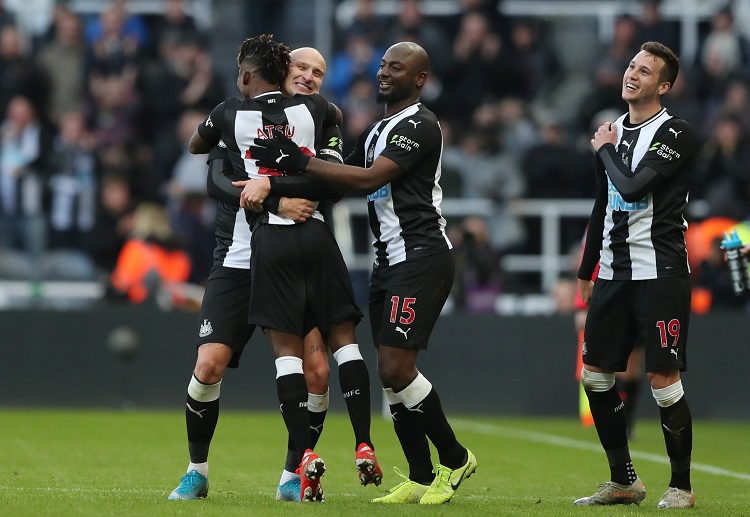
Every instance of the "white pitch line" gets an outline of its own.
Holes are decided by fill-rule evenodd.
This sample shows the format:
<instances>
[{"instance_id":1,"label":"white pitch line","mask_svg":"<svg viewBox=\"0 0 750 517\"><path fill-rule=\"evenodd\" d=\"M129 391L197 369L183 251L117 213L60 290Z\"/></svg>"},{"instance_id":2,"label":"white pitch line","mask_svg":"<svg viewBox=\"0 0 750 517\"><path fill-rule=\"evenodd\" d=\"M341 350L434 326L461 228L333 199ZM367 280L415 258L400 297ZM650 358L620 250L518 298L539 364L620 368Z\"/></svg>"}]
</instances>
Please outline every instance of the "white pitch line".
<instances>
[{"instance_id":1,"label":"white pitch line","mask_svg":"<svg viewBox=\"0 0 750 517\"><path fill-rule=\"evenodd\" d=\"M465 430L493 436L502 436L517 439L600 453L603 452L601 445L583 441L550 434L507 427L461 420L452 420L452 426ZM741 480L750 481L750 473L737 472L710 465L692 462L690 466L692 470ZM668 465L669 461L668 457L649 453L631 450L631 457Z\"/></svg>"}]
</instances>

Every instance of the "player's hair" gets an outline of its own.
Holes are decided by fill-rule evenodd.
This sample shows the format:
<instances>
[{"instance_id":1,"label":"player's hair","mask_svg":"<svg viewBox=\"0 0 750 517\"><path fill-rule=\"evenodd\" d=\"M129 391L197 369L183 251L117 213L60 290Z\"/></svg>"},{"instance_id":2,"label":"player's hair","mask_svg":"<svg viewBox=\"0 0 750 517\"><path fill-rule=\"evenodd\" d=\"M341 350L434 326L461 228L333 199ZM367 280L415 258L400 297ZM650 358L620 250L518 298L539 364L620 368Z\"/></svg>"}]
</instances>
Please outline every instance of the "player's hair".
<instances>
[{"instance_id":1,"label":"player's hair","mask_svg":"<svg viewBox=\"0 0 750 517\"><path fill-rule=\"evenodd\" d=\"M268 82L272 84L281 84L284 80L287 74L291 62L290 53L290 49L282 43L273 41L273 35L269 34L264 34L244 40L239 49L237 60L238 65L246 63L249 68L257 68L263 78Z\"/></svg>"},{"instance_id":2,"label":"player's hair","mask_svg":"<svg viewBox=\"0 0 750 517\"><path fill-rule=\"evenodd\" d=\"M670 48L659 42L650 41L643 44L642 43L641 50L649 53L662 59L665 63L661 73L661 79L670 83L670 89L674 84L679 72L679 59L675 53Z\"/></svg>"}]
</instances>

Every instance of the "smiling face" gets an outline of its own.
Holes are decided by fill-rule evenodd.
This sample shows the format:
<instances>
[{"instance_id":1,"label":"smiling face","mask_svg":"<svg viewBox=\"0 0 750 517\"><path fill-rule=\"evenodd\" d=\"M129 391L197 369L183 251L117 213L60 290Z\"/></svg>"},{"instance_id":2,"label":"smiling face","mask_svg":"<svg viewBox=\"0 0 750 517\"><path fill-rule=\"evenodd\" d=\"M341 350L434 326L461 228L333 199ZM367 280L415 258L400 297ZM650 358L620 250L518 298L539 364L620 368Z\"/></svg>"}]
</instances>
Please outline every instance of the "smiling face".
<instances>
[{"instance_id":1,"label":"smiling face","mask_svg":"<svg viewBox=\"0 0 750 517\"><path fill-rule=\"evenodd\" d=\"M426 80L428 64L426 54L417 44L399 43L389 48L383 56L377 76L378 85L377 102L386 104L387 108L398 108L403 107L418 100L421 89Z\"/></svg>"},{"instance_id":2,"label":"smiling face","mask_svg":"<svg viewBox=\"0 0 750 517\"><path fill-rule=\"evenodd\" d=\"M314 93L318 93L322 84L326 70L326 63L323 57L316 49L307 47L294 50L291 53L291 63L289 68L289 72L284 83L284 92L289 95L299 94L308 95Z\"/></svg>"},{"instance_id":3,"label":"smiling face","mask_svg":"<svg viewBox=\"0 0 750 517\"><path fill-rule=\"evenodd\" d=\"M642 50L633 59L626 70L623 78L622 93L622 99L631 104L638 104L659 102L660 96L667 92L672 86L669 82L663 80L662 73L665 63L661 58Z\"/></svg>"}]
</instances>

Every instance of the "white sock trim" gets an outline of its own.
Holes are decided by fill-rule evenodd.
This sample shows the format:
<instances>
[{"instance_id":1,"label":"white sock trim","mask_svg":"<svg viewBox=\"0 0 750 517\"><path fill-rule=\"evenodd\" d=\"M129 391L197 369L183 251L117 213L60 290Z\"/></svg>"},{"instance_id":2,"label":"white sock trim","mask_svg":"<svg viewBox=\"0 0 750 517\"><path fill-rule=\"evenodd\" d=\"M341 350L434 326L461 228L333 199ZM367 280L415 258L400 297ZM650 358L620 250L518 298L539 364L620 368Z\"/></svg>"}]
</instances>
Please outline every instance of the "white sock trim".
<instances>
[{"instance_id":1,"label":"white sock trim","mask_svg":"<svg viewBox=\"0 0 750 517\"><path fill-rule=\"evenodd\" d=\"M678 382L664 388L658 389L652 388L652 394L657 403L661 407L668 407L679 401L684 396L684 392L681 380L676 381Z\"/></svg>"},{"instance_id":2,"label":"white sock trim","mask_svg":"<svg viewBox=\"0 0 750 517\"><path fill-rule=\"evenodd\" d=\"M281 356L275 360L276 372L276 377L277 379L282 376L296 374L303 374L303 359L293 356Z\"/></svg>"},{"instance_id":3,"label":"white sock trim","mask_svg":"<svg viewBox=\"0 0 750 517\"><path fill-rule=\"evenodd\" d=\"M403 405L410 409L416 406L425 399L432 389L432 384L420 373L418 373L417 377L405 388L401 391L394 394L405 404Z\"/></svg>"},{"instance_id":4,"label":"white sock trim","mask_svg":"<svg viewBox=\"0 0 750 517\"><path fill-rule=\"evenodd\" d=\"M384 395L389 405L394 405L400 403L401 401L391 388L385 388L383 389Z\"/></svg>"},{"instance_id":5,"label":"white sock trim","mask_svg":"<svg viewBox=\"0 0 750 517\"><path fill-rule=\"evenodd\" d=\"M321 395L319 394L308 393L308 398L307 407L308 411L315 413L321 413L327 411L329 404L329 390L327 390L326 393Z\"/></svg>"},{"instance_id":6,"label":"white sock trim","mask_svg":"<svg viewBox=\"0 0 750 517\"><path fill-rule=\"evenodd\" d=\"M214 384L203 384L193 374L189 383L187 391L189 396L196 401L205 403L214 401L218 399L220 394L220 390L221 380Z\"/></svg>"},{"instance_id":7,"label":"white sock trim","mask_svg":"<svg viewBox=\"0 0 750 517\"><path fill-rule=\"evenodd\" d=\"M279 485L282 485L288 481L292 479L299 478L299 474L290 472L285 469L284 469L280 478Z\"/></svg>"},{"instance_id":8,"label":"white sock trim","mask_svg":"<svg viewBox=\"0 0 750 517\"><path fill-rule=\"evenodd\" d=\"M198 463L194 463L190 462L188 467L187 472L194 470L198 472L204 476L204 477L208 478L208 462Z\"/></svg>"},{"instance_id":9,"label":"white sock trim","mask_svg":"<svg viewBox=\"0 0 750 517\"><path fill-rule=\"evenodd\" d=\"M336 361L339 366L347 362L357 360L363 360L358 344L354 343L354 344L345 345L333 353L333 357Z\"/></svg>"},{"instance_id":10,"label":"white sock trim","mask_svg":"<svg viewBox=\"0 0 750 517\"><path fill-rule=\"evenodd\" d=\"M580 374L580 381L585 390L596 392L605 392L612 388L615 384L615 373L603 373L590 371L583 367Z\"/></svg>"}]
</instances>

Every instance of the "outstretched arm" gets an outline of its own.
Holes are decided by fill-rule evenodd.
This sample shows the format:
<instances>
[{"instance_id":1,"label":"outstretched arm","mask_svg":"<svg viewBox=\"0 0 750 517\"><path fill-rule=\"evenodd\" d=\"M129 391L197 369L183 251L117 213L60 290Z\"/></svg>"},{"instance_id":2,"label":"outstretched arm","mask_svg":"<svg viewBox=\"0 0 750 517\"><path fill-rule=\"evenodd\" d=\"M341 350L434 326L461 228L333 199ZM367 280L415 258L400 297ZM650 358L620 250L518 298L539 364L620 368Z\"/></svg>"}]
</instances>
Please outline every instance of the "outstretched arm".
<instances>
[{"instance_id":1,"label":"outstretched arm","mask_svg":"<svg viewBox=\"0 0 750 517\"><path fill-rule=\"evenodd\" d=\"M256 164L262 167L269 167L279 170L307 172L323 180L345 186L351 189L366 193L372 193L405 173L397 163L386 157L382 156L377 157L371 166L367 169L338 163L332 163L305 155L296 144L281 134L277 134L273 139L255 139L255 145L250 148L252 156L257 160Z\"/></svg>"}]
</instances>

